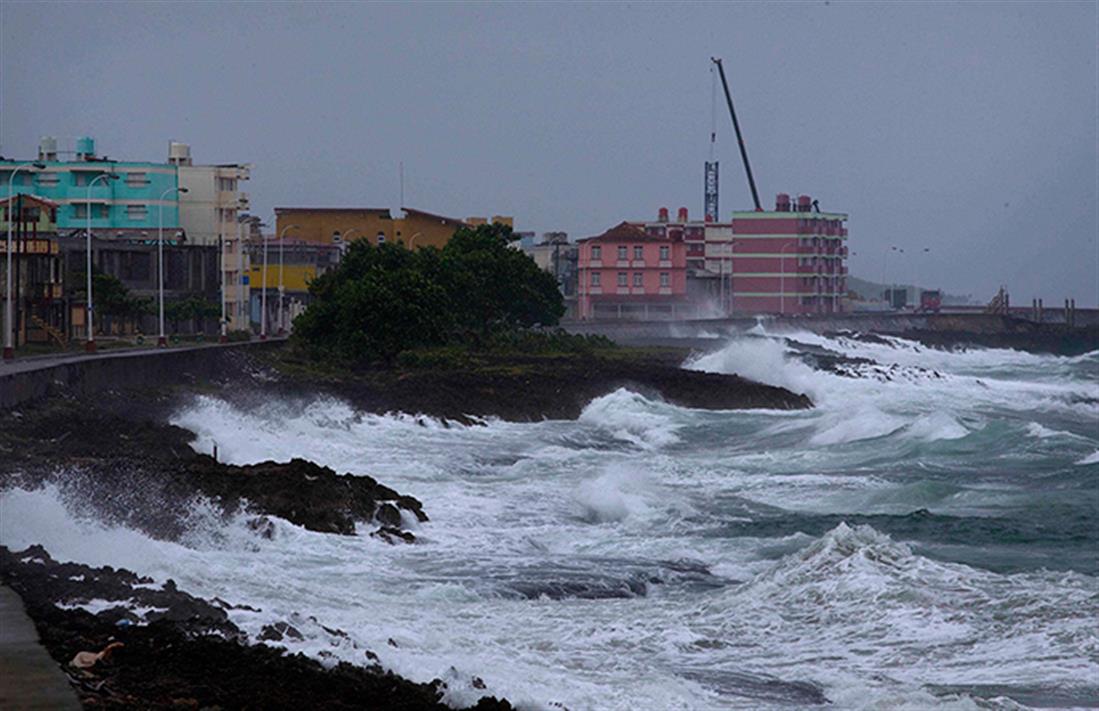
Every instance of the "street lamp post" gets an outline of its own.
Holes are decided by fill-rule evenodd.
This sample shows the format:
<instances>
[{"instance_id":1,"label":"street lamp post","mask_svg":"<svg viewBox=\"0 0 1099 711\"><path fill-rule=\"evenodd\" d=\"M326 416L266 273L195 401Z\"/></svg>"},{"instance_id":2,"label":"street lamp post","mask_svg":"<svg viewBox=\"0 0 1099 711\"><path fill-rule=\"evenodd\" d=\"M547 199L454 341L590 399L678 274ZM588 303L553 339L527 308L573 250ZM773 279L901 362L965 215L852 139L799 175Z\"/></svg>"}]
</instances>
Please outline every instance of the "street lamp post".
<instances>
[{"instance_id":1,"label":"street lamp post","mask_svg":"<svg viewBox=\"0 0 1099 711\"><path fill-rule=\"evenodd\" d=\"M729 245L730 256L729 258L728 281L727 293L728 299L726 313L727 317L732 317L734 312L735 299L733 291L734 287L735 257L735 252L736 240L730 240Z\"/></svg>"},{"instance_id":2,"label":"street lamp post","mask_svg":"<svg viewBox=\"0 0 1099 711\"><path fill-rule=\"evenodd\" d=\"M225 269L225 241L223 237L219 235L219 262L218 267L221 277L220 281L221 293L221 313L219 342L224 343L228 341L227 327L228 325L227 302L227 273Z\"/></svg>"},{"instance_id":3,"label":"street lamp post","mask_svg":"<svg viewBox=\"0 0 1099 711\"><path fill-rule=\"evenodd\" d=\"M94 334L93 317L92 262L91 200L92 187L98 180L117 180L120 175L113 173L103 173L89 181L87 188L86 201L86 289L87 293L86 312L86 327L87 335L85 350L90 353L94 353L96 349Z\"/></svg>"},{"instance_id":4,"label":"street lamp post","mask_svg":"<svg viewBox=\"0 0 1099 711\"><path fill-rule=\"evenodd\" d=\"M165 196L174 191L178 193L187 193L189 188L176 186L165 190L161 195L158 202L159 219L158 224L158 298L159 324L158 347L165 347L167 343L165 332L164 301L163 223L163 203Z\"/></svg>"},{"instance_id":5,"label":"street lamp post","mask_svg":"<svg viewBox=\"0 0 1099 711\"><path fill-rule=\"evenodd\" d=\"M263 268L261 297L261 329L260 340L267 340L267 314L266 307L267 285L267 270L268 266L267 251L268 237L261 233L262 245Z\"/></svg>"},{"instance_id":6,"label":"street lamp post","mask_svg":"<svg viewBox=\"0 0 1099 711\"><path fill-rule=\"evenodd\" d=\"M9 184L7 208L6 273L6 294L4 327L5 331L5 337L3 351L3 360L10 360L14 358L14 347L13 334L14 330L13 317L13 303L14 299L13 284L13 213L14 197L13 193L15 175L24 168L31 168L42 169L46 167L42 162L32 162L15 166L9 178Z\"/></svg>"},{"instance_id":7,"label":"street lamp post","mask_svg":"<svg viewBox=\"0 0 1099 711\"><path fill-rule=\"evenodd\" d=\"M929 253L930 249L925 247L918 251L914 260L914 286L916 291L915 298L917 302L920 300L920 293L921 287L917 284L920 278L921 268L921 256Z\"/></svg>"},{"instance_id":8,"label":"street lamp post","mask_svg":"<svg viewBox=\"0 0 1099 711\"><path fill-rule=\"evenodd\" d=\"M792 246L797 247L797 241L788 243L781 248L780 253L780 315L785 315L785 253L788 248Z\"/></svg>"},{"instance_id":9,"label":"street lamp post","mask_svg":"<svg viewBox=\"0 0 1099 711\"><path fill-rule=\"evenodd\" d=\"M284 295L284 282L283 278L284 260L284 236L287 230L300 227L297 225L288 225L279 232L279 261L278 310L279 314L278 335L282 336L285 332Z\"/></svg>"}]
</instances>

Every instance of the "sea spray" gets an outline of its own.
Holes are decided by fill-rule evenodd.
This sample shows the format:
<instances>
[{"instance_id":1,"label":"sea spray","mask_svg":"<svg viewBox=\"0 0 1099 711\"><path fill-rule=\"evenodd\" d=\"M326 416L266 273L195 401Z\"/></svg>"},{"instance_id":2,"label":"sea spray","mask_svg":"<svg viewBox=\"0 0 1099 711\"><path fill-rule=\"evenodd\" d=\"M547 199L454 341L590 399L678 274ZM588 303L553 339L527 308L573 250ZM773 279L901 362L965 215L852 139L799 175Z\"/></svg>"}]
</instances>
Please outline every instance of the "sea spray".
<instances>
[{"instance_id":1,"label":"sea spray","mask_svg":"<svg viewBox=\"0 0 1099 711\"><path fill-rule=\"evenodd\" d=\"M1093 358L1061 359L999 350L931 351L909 341L773 335L761 326L753 337L733 339L690 366L738 373L810 393L817 408L793 412L710 412L684 409L622 389L591 402L579 420L454 426L410 415L364 414L331 397L246 407L203 395L182 406L172 421L197 433L196 449L215 437L234 464L301 456L353 475L368 474L421 499L431 519L417 528L418 545L393 547L370 537L315 534L274 517L270 539L249 528L246 520L207 517L198 505L191 533L174 543L85 518L59 490L7 491L0 500L0 539L41 542L56 556L129 567L201 595L256 608L231 611L233 622L254 637L275 620L290 621L303 635L286 643L290 651L363 664L363 648L375 652L384 666L417 680L452 679L457 701L474 675L490 692L531 708L791 708L829 700L835 708L1011 708L1011 700L1099 697L1098 569L1095 559L1096 504ZM817 366L800 343L875 362L843 373Z\"/></svg>"}]
</instances>

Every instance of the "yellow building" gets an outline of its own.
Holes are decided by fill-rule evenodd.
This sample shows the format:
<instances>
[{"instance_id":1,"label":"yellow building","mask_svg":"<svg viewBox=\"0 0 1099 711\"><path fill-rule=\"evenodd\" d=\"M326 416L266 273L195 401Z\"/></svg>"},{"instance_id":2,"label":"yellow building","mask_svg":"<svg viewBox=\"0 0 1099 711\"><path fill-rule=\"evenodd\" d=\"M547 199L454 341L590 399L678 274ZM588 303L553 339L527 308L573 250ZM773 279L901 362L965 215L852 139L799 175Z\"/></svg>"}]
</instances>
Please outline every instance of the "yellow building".
<instances>
[{"instance_id":1,"label":"yellow building","mask_svg":"<svg viewBox=\"0 0 1099 711\"><path fill-rule=\"evenodd\" d=\"M375 244L387 242L401 242L411 248L430 246L442 248L458 228L467 225L464 221L410 208L403 208L403 216L395 219L386 208L338 208L280 207L275 209L276 219L276 235L285 234L286 238L317 244L340 244L364 238Z\"/></svg>"}]
</instances>

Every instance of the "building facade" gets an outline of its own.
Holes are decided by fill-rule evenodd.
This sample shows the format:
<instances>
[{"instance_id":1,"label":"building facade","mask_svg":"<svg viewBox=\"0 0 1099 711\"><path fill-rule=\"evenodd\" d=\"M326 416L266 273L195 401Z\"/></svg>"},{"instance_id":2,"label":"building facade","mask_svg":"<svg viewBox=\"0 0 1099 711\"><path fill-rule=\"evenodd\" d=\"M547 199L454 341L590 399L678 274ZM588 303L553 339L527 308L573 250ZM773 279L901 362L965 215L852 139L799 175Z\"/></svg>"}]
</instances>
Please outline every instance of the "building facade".
<instances>
[{"instance_id":1,"label":"building facade","mask_svg":"<svg viewBox=\"0 0 1099 711\"><path fill-rule=\"evenodd\" d=\"M29 343L49 343L52 339L65 346L65 331L62 276L55 233L58 204L28 195L20 194L0 201L0 227L6 235L0 241L0 273L4 290L0 294L0 314L6 307L8 276L7 271L7 245L6 234L11 219L12 237L12 271L11 277L13 301L12 342L16 347ZM11 357L13 353L5 351L5 357ZM0 335L0 342L6 342Z\"/></svg>"},{"instance_id":2,"label":"building facade","mask_svg":"<svg viewBox=\"0 0 1099 711\"><path fill-rule=\"evenodd\" d=\"M10 192L33 194L58 204L56 226L59 231L84 229L90 224L92 231L105 231L117 234L149 233L157 231L162 211L165 228L177 228L179 224L178 200L172 189L179 186L177 169L169 164L112 160L96 154L95 141L89 137L78 138L71 160L60 160L56 139L45 137L40 142L37 160L44 168L19 170L16 175ZM13 169L26 161L2 160L0 164L0 198L7 198Z\"/></svg>"},{"instance_id":3,"label":"building facade","mask_svg":"<svg viewBox=\"0 0 1099 711\"><path fill-rule=\"evenodd\" d=\"M681 234L662 236L651 234L635 225L623 222L600 235L578 241L578 316L583 319L630 318L643 320L687 317L691 310L687 298L687 250Z\"/></svg>"},{"instance_id":4,"label":"building facade","mask_svg":"<svg viewBox=\"0 0 1099 711\"><path fill-rule=\"evenodd\" d=\"M729 252L731 267L731 309L733 313L808 314L837 313L846 311L847 214L818 211L809 196L800 195L795 204L787 194L778 194L774 211L734 211L732 223L733 239Z\"/></svg>"},{"instance_id":5,"label":"building facade","mask_svg":"<svg viewBox=\"0 0 1099 711\"><path fill-rule=\"evenodd\" d=\"M50 219L39 211L37 227L24 221L23 229L37 229L39 234L50 239L64 276L83 273L86 255L85 233L90 220L94 268L121 280L138 298L155 294L158 282L156 255L160 225L164 227L166 300L195 297L216 303L221 298L222 282L228 286L226 296L240 307L229 311L244 315L232 325L247 328L247 292L240 289L232 293L233 277L244 272L237 259L223 257L218 250L224 245L232 258L245 253L236 248L238 210L247 207L247 194L238 192L239 181L249 179L249 165L195 166L186 144L170 143L168 160L163 163L114 160L97 154L94 138L78 138L72 151L60 151L55 138L42 138L36 161L0 160L0 201L7 199L13 171L18 166L11 192L41 203L28 205L30 211L49 204ZM63 314L64 333L69 337L84 337L83 285L72 279L62 279L65 285ZM110 333L110 318L105 315L96 331ZM148 329L147 319L131 319L131 328Z\"/></svg>"},{"instance_id":6,"label":"building facade","mask_svg":"<svg viewBox=\"0 0 1099 711\"><path fill-rule=\"evenodd\" d=\"M339 245L366 238L373 245L400 242L413 249L429 246L440 248L446 244L457 229L468 225L464 221L411 208L403 208L401 217L393 217L388 208L277 207L275 211L276 223L275 236L283 235L287 238L316 244Z\"/></svg>"},{"instance_id":7,"label":"building facade","mask_svg":"<svg viewBox=\"0 0 1099 711\"><path fill-rule=\"evenodd\" d=\"M846 310L847 214L819 212L810 196L801 195L793 202L788 194L779 194L774 211L736 211L729 222L690 221L687 208L679 208L676 221L672 221L666 208L659 209L656 222L632 222L654 237L684 241L685 245L689 296L701 315L720 317L735 315L835 313Z\"/></svg>"},{"instance_id":8,"label":"building facade","mask_svg":"<svg viewBox=\"0 0 1099 711\"><path fill-rule=\"evenodd\" d=\"M249 194L240 190L242 181L250 180L251 166L246 164L194 165L189 145L172 141L169 145L169 163L177 168L180 186L187 191L179 193L180 226L189 244L219 247L227 325L228 330L246 330L249 326L247 313L248 297L247 269L246 226L243 213L250 208Z\"/></svg>"},{"instance_id":9,"label":"building facade","mask_svg":"<svg viewBox=\"0 0 1099 711\"><path fill-rule=\"evenodd\" d=\"M266 292L267 324L268 333L277 333L281 328L290 331L294 319L303 312L310 302L309 285L312 280L338 265L342 255L342 245L328 245L288 239L281 247L274 235L267 235L267 265L264 269L262 238L252 240L249 245L251 267L247 274L250 287L250 302L249 315L254 328L260 328L262 323L264 300L263 296ZM280 305L280 291L283 297Z\"/></svg>"}]
</instances>

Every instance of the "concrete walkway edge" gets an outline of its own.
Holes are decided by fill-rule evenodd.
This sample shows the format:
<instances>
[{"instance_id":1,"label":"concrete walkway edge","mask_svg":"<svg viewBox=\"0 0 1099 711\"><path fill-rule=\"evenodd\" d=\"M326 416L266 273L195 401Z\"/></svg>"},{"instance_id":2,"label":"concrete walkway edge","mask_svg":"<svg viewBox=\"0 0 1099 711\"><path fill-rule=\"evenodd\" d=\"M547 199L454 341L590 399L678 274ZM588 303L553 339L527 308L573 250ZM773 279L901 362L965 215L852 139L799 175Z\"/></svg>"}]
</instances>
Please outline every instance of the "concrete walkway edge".
<instances>
[{"instance_id":1,"label":"concrete walkway edge","mask_svg":"<svg viewBox=\"0 0 1099 711\"><path fill-rule=\"evenodd\" d=\"M0 584L0 708L10 711L40 709L79 710L81 705L66 675L41 644L33 623L27 615L21 597L8 587Z\"/></svg>"}]
</instances>

